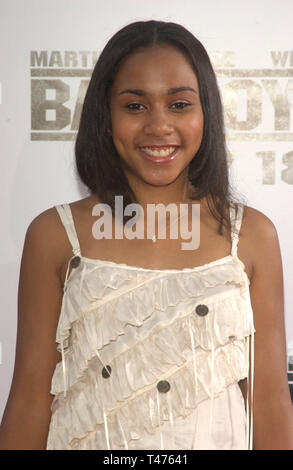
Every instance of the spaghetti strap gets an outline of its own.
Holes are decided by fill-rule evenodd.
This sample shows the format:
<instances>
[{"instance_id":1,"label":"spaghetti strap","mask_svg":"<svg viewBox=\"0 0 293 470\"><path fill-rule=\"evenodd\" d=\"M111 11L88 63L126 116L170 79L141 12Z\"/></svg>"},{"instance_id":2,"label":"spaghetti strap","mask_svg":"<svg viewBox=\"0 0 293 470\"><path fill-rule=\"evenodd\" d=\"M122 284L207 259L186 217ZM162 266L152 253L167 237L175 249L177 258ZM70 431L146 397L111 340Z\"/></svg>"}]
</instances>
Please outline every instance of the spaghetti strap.
<instances>
[{"instance_id":1,"label":"spaghetti strap","mask_svg":"<svg viewBox=\"0 0 293 470\"><path fill-rule=\"evenodd\" d=\"M243 215L244 211L244 206L242 203L238 203L237 206L237 214L236 211L236 205L234 202L230 207L230 215L232 227L231 234L232 245L231 252L232 256L237 256L237 250L239 239L239 234L242 222Z\"/></svg>"},{"instance_id":2,"label":"spaghetti strap","mask_svg":"<svg viewBox=\"0 0 293 470\"><path fill-rule=\"evenodd\" d=\"M55 207L58 213L66 231L67 235L72 247L72 249L74 256L81 255L79 242L76 231L72 215L71 209L69 204L62 204L60 205L56 205Z\"/></svg>"}]
</instances>

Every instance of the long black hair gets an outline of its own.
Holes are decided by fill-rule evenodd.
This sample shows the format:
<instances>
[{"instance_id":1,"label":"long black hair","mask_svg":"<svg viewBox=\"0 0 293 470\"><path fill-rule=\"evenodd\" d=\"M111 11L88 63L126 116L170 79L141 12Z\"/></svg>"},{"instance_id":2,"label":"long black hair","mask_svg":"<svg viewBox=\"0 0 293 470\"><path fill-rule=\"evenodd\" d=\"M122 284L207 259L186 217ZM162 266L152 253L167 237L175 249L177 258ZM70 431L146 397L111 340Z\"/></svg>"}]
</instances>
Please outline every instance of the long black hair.
<instances>
[{"instance_id":1,"label":"long black hair","mask_svg":"<svg viewBox=\"0 0 293 470\"><path fill-rule=\"evenodd\" d=\"M76 162L78 174L83 182L93 194L97 194L102 203L107 203L114 210L115 195L122 195L124 206L133 202L138 202L134 193L130 187L121 166L119 156L116 150L109 132L111 128L111 121L109 103L109 93L120 65L127 56L139 48L162 44L169 44L181 51L190 62L197 77L200 97L204 118L204 125L202 142L198 151L190 163L188 177L194 191L190 198L194 200L199 200L205 197L212 215L220 222L218 231L221 235L223 224L231 230L229 211L230 203L235 201L229 181L227 155L224 128L222 104L215 74L207 52L199 40L184 27L176 23L151 20L132 23L124 27L109 40L99 57L92 74L85 98L75 145Z\"/></svg>"}]
</instances>

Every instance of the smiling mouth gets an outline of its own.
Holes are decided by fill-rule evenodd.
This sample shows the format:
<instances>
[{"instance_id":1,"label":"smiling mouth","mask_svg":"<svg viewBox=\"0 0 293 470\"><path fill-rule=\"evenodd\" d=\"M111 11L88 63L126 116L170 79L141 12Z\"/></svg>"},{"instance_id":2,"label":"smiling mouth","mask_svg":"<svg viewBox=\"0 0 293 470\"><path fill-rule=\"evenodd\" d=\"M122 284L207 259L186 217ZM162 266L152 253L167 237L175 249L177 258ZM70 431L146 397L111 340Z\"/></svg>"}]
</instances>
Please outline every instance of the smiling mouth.
<instances>
[{"instance_id":1,"label":"smiling mouth","mask_svg":"<svg viewBox=\"0 0 293 470\"><path fill-rule=\"evenodd\" d=\"M167 157L174 153L178 146L162 146L158 147L152 146L149 146L145 147L140 147L140 149L148 155L154 157L158 157L162 158L163 157Z\"/></svg>"}]
</instances>

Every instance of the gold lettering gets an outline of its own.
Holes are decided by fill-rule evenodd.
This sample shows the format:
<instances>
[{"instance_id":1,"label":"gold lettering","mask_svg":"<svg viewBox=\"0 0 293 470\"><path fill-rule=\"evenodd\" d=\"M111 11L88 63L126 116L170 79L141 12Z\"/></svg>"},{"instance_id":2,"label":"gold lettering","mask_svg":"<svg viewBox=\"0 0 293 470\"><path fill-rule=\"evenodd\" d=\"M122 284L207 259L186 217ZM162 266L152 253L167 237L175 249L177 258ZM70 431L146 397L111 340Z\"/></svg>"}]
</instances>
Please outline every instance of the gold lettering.
<instances>
[{"instance_id":1,"label":"gold lettering","mask_svg":"<svg viewBox=\"0 0 293 470\"><path fill-rule=\"evenodd\" d=\"M277 80L262 80L262 83L273 105L275 113L275 124L274 126L275 130L290 130L290 105L286 93L282 93L279 84Z\"/></svg>"},{"instance_id":2,"label":"gold lettering","mask_svg":"<svg viewBox=\"0 0 293 470\"><path fill-rule=\"evenodd\" d=\"M49 65L49 67L53 67L55 66L59 67L63 67L62 59L60 51L52 51L50 58Z\"/></svg>"},{"instance_id":3,"label":"gold lettering","mask_svg":"<svg viewBox=\"0 0 293 470\"><path fill-rule=\"evenodd\" d=\"M225 118L227 127L231 128L234 130L250 130L256 127L261 123L262 111L261 107L262 105L262 90L260 85L251 80L233 80L224 86L222 90L223 92L223 100L225 107ZM247 107L246 120L238 121L238 116L237 101L239 92L245 89L246 95Z\"/></svg>"},{"instance_id":4,"label":"gold lettering","mask_svg":"<svg viewBox=\"0 0 293 470\"><path fill-rule=\"evenodd\" d=\"M291 151L283 155L282 160L282 162L286 165L286 169L282 170L281 173L281 180L289 184L293 184L293 151Z\"/></svg>"},{"instance_id":5,"label":"gold lettering","mask_svg":"<svg viewBox=\"0 0 293 470\"><path fill-rule=\"evenodd\" d=\"M67 67L77 67L78 65L77 53L74 51L65 51L64 56L64 66Z\"/></svg>"},{"instance_id":6,"label":"gold lettering","mask_svg":"<svg viewBox=\"0 0 293 470\"><path fill-rule=\"evenodd\" d=\"M90 54L90 51L79 51L80 56L81 54L82 63L82 67L87 67L88 65L88 54Z\"/></svg>"},{"instance_id":7,"label":"gold lettering","mask_svg":"<svg viewBox=\"0 0 293 470\"><path fill-rule=\"evenodd\" d=\"M210 55L212 63L213 63L214 67L234 67L235 65L235 52L233 51L224 51L226 52L218 51L212 51Z\"/></svg>"},{"instance_id":8,"label":"gold lettering","mask_svg":"<svg viewBox=\"0 0 293 470\"><path fill-rule=\"evenodd\" d=\"M262 164L263 162L262 168L262 172L263 176L262 181L263 184L274 184L275 182L275 153L271 151L266 151L268 152L258 152L257 151L256 156L262 158Z\"/></svg>"},{"instance_id":9,"label":"gold lettering","mask_svg":"<svg viewBox=\"0 0 293 470\"><path fill-rule=\"evenodd\" d=\"M273 61L273 65L276 67L281 66L281 67L285 67L287 60L289 52L290 51L271 51L271 56Z\"/></svg>"},{"instance_id":10,"label":"gold lettering","mask_svg":"<svg viewBox=\"0 0 293 470\"><path fill-rule=\"evenodd\" d=\"M235 52L231 51L228 51L224 53L224 67L234 67L235 65Z\"/></svg>"},{"instance_id":11,"label":"gold lettering","mask_svg":"<svg viewBox=\"0 0 293 470\"><path fill-rule=\"evenodd\" d=\"M286 85L285 94L288 102L292 107L293 103L293 80L291 79L292 80L288 80L287 87Z\"/></svg>"},{"instance_id":12,"label":"gold lettering","mask_svg":"<svg viewBox=\"0 0 293 470\"><path fill-rule=\"evenodd\" d=\"M41 51L39 54L38 51L31 51L30 53L30 57L31 67L39 66L40 67L47 67L48 61L48 56L47 51Z\"/></svg>"},{"instance_id":13,"label":"gold lettering","mask_svg":"<svg viewBox=\"0 0 293 470\"><path fill-rule=\"evenodd\" d=\"M70 123L70 110L62 104L70 99L70 90L68 85L61 80L40 80L31 80L31 127L35 130L57 130L62 129ZM51 109L56 110L56 120L46 120L46 110ZM56 90L56 99L46 99L46 91L51 89Z\"/></svg>"},{"instance_id":14,"label":"gold lettering","mask_svg":"<svg viewBox=\"0 0 293 470\"><path fill-rule=\"evenodd\" d=\"M76 104L72 121L71 130L77 130L79 126L79 123L83 104L86 92L89 84L89 80L81 80L78 92L78 95Z\"/></svg>"}]
</instances>

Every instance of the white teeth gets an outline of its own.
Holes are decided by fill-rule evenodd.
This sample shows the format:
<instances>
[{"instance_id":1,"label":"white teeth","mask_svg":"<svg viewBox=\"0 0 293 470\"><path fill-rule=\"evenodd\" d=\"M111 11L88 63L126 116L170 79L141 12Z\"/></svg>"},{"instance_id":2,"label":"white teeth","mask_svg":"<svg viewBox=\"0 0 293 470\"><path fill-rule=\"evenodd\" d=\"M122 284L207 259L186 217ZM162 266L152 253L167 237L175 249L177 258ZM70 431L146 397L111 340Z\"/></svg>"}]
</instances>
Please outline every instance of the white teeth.
<instances>
[{"instance_id":1,"label":"white teeth","mask_svg":"<svg viewBox=\"0 0 293 470\"><path fill-rule=\"evenodd\" d=\"M158 157L166 157L170 155L175 151L176 147L172 147L159 149L153 149L146 147L144 147L140 149L142 150L146 153L151 156Z\"/></svg>"}]
</instances>

